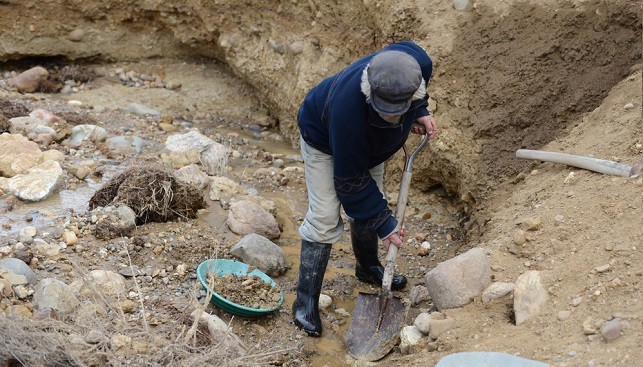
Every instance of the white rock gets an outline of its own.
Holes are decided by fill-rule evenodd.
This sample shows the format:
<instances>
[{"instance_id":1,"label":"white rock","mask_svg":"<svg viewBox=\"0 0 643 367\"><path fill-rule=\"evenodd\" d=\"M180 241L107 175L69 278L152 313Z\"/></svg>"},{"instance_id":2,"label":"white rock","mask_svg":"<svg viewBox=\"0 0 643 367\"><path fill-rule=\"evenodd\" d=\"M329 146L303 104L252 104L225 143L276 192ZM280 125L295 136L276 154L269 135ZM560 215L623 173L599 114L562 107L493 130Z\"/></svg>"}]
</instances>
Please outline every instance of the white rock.
<instances>
[{"instance_id":1,"label":"white rock","mask_svg":"<svg viewBox=\"0 0 643 367\"><path fill-rule=\"evenodd\" d=\"M13 288L13 290L16 295L19 299L23 299L29 296L29 291L22 285L18 285Z\"/></svg>"},{"instance_id":2,"label":"white rock","mask_svg":"<svg viewBox=\"0 0 643 367\"><path fill-rule=\"evenodd\" d=\"M428 335L430 331L429 325L430 326L431 315L429 313L423 312L424 313L420 313L415 319L414 322L414 326L415 326L423 333L421 334Z\"/></svg>"},{"instance_id":3,"label":"white rock","mask_svg":"<svg viewBox=\"0 0 643 367\"><path fill-rule=\"evenodd\" d=\"M31 226L27 226L20 231L20 235L23 236L32 237L32 238L37 234L37 230L35 227Z\"/></svg>"},{"instance_id":4,"label":"white rock","mask_svg":"<svg viewBox=\"0 0 643 367\"><path fill-rule=\"evenodd\" d=\"M88 277L85 282L81 281L77 281L71 286L80 288L78 293L86 297L96 296L96 292L100 292L106 295L113 296L123 296L127 289L125 278L121 275L112 271L102 270L93 270L88 275Z\"/></svg>"},{"instance_id":5,"label":"white rock","mask_svg":"<svg viewBox=\"0 0 643 367\"><path fill-rule=\"evenodd\" d=\"M214 175L222 172L227 165L228 151L222 144L218 143L194 130L184 134L176 134L168 137L165 144L165 148L171 152L185 153L193 149L197 151L199 155L200 161L203 165L205 172L210 175Z\"/></svg>"},{"instance_id":6,"label":"white rock","mask_svg":"<svg viewBox=\"0 0 643 367\"><path fill-rule=\"evenodd\" d=\"M623 106L623 108L626 110L632 109L636 106L632 103L628 103Z\"/></svg>"},{"instance_id":7,"label":"white rock","mask_svg":"<svg viewBox=\"0 0 643 367\"><path fill-rule=\"evenodd\" d=\"M14 273L12 270L4 269L0 269L0 278L2 278L9 282L12 286L21 285L25 285L29 283L26 276L19 274Z\"/></svg>"},{"instance_id":8,"label":"white rock","mask_svg":"<svg viewBox=\"0 0 643 367\"><path fill-rule=\"evenodd\" d=\"M185 264L179 264L176 268L176 273L180 275L185 275L187 272L187 265Z\"/></svg>"},{"instance_id":9,"label":"white rock","mask_svg":"<svg viewBox=\"0 0 643 367\"><path fill-rule=\"evenodd\" d=\"M59 254L61 249L59 245L54 244L50 244L44 241L40 243L34 243L35 245L36 252L39 254L49 258L56 258Z\"/></svg>"},{"instance_id":10,"label":"white rock","mask_svg":"<svg viewBox=\"0 0 643 367\"><path fill-rule=\"evenodd\" d=\"M408 354L411 347L418 344L421 339L423 334L416 326L405 326L400 333L400 349L402 353Z\"/></svg>"},{"instance_id":11,"label":"white rock","mask_svg":"<svg viewBox=\"0 0 643 367\"><path fill-rule=\"evenodd\" d=\"M32 133L36 135L41 134L49 134L56 135L56 130L48 125L45 121L28 116L23 117L16 117L9 120L11 124L9 131L13 134L21 134L28 135Z\"/></svg>"},{"instance_id":12,"label":"white rock","mask_svg":"<svg viewBox=\"0 0 643 367\"><path fill-rule=\"evenodd\" d=\"M69 143L73 145L79 145L82 141L89 140L93 142L103 142L107 139L108 133L104 128L95 125L87 124L82 125L77 125L72 128L72 134L69 139Z\"/></svg>"},{"instance_id":13,"label":"white rock","mask_svg":"<svg viewBox=\"0 0 643 367\"><path fill-rule=\"evenodd\" d=\"M138 115L147 115L158 116L161 114L159 111L137 103L133 102L124 110L127 112L132 113Z\"/></svg>"},{"instance_id":14,"label":"white rock","mask_svg":"<svg viewBox=\"0 0 643 367\"><path fill-rule=\"evenodd\" d=\"M200 190L202 190L206 188L210 182L210 177L204 172L196 164L192 164L183 167L176 171L175 175L177 179L181 181L194 186Z\"/></svg>"},{"instance_id":15,"label":"white rock","mask_svg":"<svg viewBox=\"0 0 643 367\"><path fill-rule=\"evenodd\" d=\"M11 177L24 172L42 162L42 153L36 143L30 141L22 135L4 133L0 135L0 176Z\"/></svg>"},{"instance_id":16,"label":"white rock","mask_svg":"<svg viewBox=\"0 0 643 367\"><path fill-rule=\"evenodd\" d=\"M559 311L557 315L557 319L560 321L564 321L570 318L571 316L571 311L565 310L561 311Z\"/></svg>"},{"instance_id":17,"label":"white rock","mask_svg":"<svg viewBox=\"0 0 643 367\"><path fill-rule=\"evenodd\" d=\"M64 153L54 149L52 149L44 152L43 151L42 160L45 161L49 160L53 161L56 161L60 163L64 163Z\"/></svg>"},{"instance_id":18,"label":"white rock","mask_svg":"<svg viewBox=\"0 0 643 367\"><path fill-rule=\"evenodd\" d=\"M39 201L43 200L55 192L63 181L64 175L63 171L59 163L55 161L45 161L45 162L28 170L24 174L19 174L9 179L7 185L10 192L21 199L27 201Z\"/></svg>"},{"instance_id":19,"label":"white rock","mask_svg":"<svg viewBox=\"0 0 643 367\"><path fill-rule=\"evenodd\" d=\"M547 292L540 279L540 273L537 271L527 271L519 276L515 283L514 296L514 309L516 324L517 326L539 312L541 307L547 301Z\"/></svg>"},{"instance_id":20,"label":"white rock","mask_svg":"<svg viewBox=\"0 0 643 367\"><path fill-rule=\"evenodd\" d=\"M327 309L332 303L332 299L331 297L327 295L322 293L319 298L319 307L323 309Z\"/></svg>"}]
</instances>

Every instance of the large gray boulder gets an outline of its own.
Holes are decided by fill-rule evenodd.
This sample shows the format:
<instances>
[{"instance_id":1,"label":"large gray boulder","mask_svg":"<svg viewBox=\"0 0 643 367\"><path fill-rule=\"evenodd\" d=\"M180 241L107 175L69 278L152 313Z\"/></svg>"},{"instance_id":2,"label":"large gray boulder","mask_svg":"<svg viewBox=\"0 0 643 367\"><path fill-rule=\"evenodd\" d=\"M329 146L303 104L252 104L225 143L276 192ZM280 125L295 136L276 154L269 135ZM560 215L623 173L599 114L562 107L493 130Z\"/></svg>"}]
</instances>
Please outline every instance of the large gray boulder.
<instances>
[{"instance_id":1,"label":"large gray boulder","mask_svg":"<svg viewBox=\"0 0 643 367\"><path fill-rule=\"evenodd\" d=\"M255 233L263 236L269 239L274 239L280 237L280 230L277 221L271 214L258 204L254 202L246 200L242 200L231 205L230 211L228 216L227 223L231 231L240 235L245 235Z\"/></svg>"},{"instance_id":2,"label":"large gray boulder","mask_svg":"<svg viewBox=\"0 0 643 367\"><path fill-rule=\"evenodd\" d=\"M30 284L36 284L36 276L32 269L23 261L19 259L15 258L6 258L1 260L0 261L0 269L3 269L11 271L15 274L24 276Z\"/></svg>"},{"instance_id":3,"label":"large gray boulder","mask_svg":"<svg viewBox=\"0 0 643 367\"><path fill-rule=\"evenodd\" d=\"M487 287L490 283L490 269L489 260L484 249L480 248L474 248L458 256L443 262L439 264L425 276L425 280L426 286L435 305L439 310L461 307L469 303Z\"/></svg>"},{"instance_id":4,"label":"large gray boulder","mask_svg":"<svg viewBox=\"0 0 643 367\"><path fill-rule=\"evenodd\" d=\"M278 276L283 274L288 268L284 251L277 245L265 237L254 233L245 236L232 248L231 253L245 263L256 267L267 274L273 276Z\"/></svg>"},{"instance_id":5,"label":"large gray boulder","mask_svg":"<svg viewBox=\"0 0 643 367\"><path fill-rule=\"evenodd\" d=\"M49 307L55 309L60 316L69 315L78 307L79 303L78 299L75 296L72 288L61 281L51 278L46 278L39 282L34 291L34 303L37 309L42 309Z\"/></svg>"}]
</instances>

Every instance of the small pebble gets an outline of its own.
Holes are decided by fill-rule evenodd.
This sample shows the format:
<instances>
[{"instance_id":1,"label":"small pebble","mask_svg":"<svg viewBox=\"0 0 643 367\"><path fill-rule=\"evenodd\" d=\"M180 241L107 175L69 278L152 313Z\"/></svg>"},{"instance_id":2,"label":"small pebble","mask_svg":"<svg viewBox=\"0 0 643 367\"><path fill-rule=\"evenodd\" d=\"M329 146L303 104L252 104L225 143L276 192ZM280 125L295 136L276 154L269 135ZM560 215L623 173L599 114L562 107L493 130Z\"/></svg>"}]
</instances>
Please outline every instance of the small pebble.
<instances>
[{"instance_id":1,"label":"small pebble","mask_svg":"<svg viewBox=\"0 0 643 367\"><path fill-rule=\"evenodd\" d=\"M601 335L608 341L612 341L620 337L621 333L621 329L622 329L620 320L615 319L607 322L601 329Z\"/></svg>"},{"instance_id":2,"label":"small pebble","mask_svg":"<svg viewBox=\"0 0 643 367\"><path fill-rule=\"evenodd\" d=\"M610 269L610 264L605 264L600 266L599 266L595 268L595 271L599 273L601 273L605 272Z\"/></svg>"},{"instance_id":3,"label":"small pebble","mask_svg":"<svg viewBox=\"0 0 643 367\"><path fill-rule=\"evenodd\" d=\"M571 314L571 311L565 310L558 312L557 317L559 321L564 321L570 318Z\"/></svg>"},{"instance_id":4,"label":"small pebble","mask_svg":"<svg viewBox=\"0 0 643 367\"><path fill-rule=\"evenodd\" d=\"M626 104L622 107L626 110L633 109L635 107L633 103L628 103Z\"/></svg>"},{"instance_id":5,"label":"small pebble","mask_svg":"<svg viewBox=\"0 0 643 367\"><path fill-rule=\"evenodd\" d=\"M583 298L580 296L575 298L574 298L571 303L573 307L577 307L581 303Z\"/></svg>"}]
</instances>

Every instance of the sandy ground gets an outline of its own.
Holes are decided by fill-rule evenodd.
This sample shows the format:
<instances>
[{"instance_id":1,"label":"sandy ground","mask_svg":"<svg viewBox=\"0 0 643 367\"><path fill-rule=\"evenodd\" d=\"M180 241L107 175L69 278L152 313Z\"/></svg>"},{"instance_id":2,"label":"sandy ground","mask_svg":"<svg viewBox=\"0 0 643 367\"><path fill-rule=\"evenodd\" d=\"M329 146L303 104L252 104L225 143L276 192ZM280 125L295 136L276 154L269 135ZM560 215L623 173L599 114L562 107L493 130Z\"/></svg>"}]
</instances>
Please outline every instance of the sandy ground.
<instances>
[{"instance_id":1,"label":"sandy ground","mask_svg":"<svg viewBox=\"0 0 643 367\"><path fill-rule=\"evenodd\" d=\"M429 346L426 339L407 357L396 350L378 365L430 366L449 353L474 350L501 351L543 361L554 366L637 366L643 355L642 257L643 179L608 176L555 164L514 159L516 148L551 150L635 164L643 159L640 4L634 2L564 1L478 1L471 12L454 12L451 2L408 0L399 2L381 1L378 14L367 11L372 1L349 5L316 2L263 4L259 12L249 12L241 2L222 2L221 9L198 3L173 5L173 1L134 3L108 11L92 0L80 7L0 2L0 8L18 15L0 20L8 32L3 36L0 60L17 60L0 66L0 71L19 71L36 64L64 66L76 58L105 75L88 90L67 95L0 93L1 98L63 114L74 124L90 121L106 128L111 135L135 134L151 142L141 156L114 155L93 147L78 157L66 157L71 165L84 158L96 159L104 174L80 181L70 177L60 194L40 203L24 204L0 196L1 219L6 236L15 236L25 225L52 229L85 214L87 200L97 188L130 163L145 158L157 159L168 135L159 122L182 121L240 153L225 175L276 202L282 235L276 242L286 252L290 269L278 281L287 295L281 310L261 319L233 318L211 306L208 310L229 321L237 334L255 350L294 348L279 360L284 365L335 366L360 365L347 356L342 337L350 320L336 309L352 311L358 291L377 291L354 280L354 261L347 232L335 246L322 291L333 297L333 306L322 314L325 333L321 339L308 338L291 324L291 311L298 268L299 241L296 230L306 209L306 192L302 176L290 172L285 186L272 179L253 175L255 169L271 167L270 158L297 154L295 119L298 102L313 83L393 39L413 39L426 48L435 61L435 73L428 91L442 132L419 158L407 216L408 242L397 261L410 282L402 297L435 265L474 247L482 247L489 253L494 281L514 282L525 270L539 270L550 299L535 317L518 326L514 325L511 296L483 304L479 298L467 306L445 312L457 326ZM78 239L84 250L67 249L64 255L85 269L122 270L128 262L120 252L106 249L132 244L135 238L146 238L166 250L158 256L148 247L130 255L135 266L172 270L183 263L190 269L185 276L171 275L167 284L157 279L143 287L145 310L154 318L159 336L190 325L189 315L198 286L193 270L203 259L225 256L239 238L226 228L227 211L217 202L209 202L209 212L192 221L139 225L133 238L101 241L89 236ZM153 74L182 87L172 90L122 86L113 74L119 67ZM65 262L34 268L41 277L52 276L68 282L78 276L78 269ZM398 155L387 164L388 196L394 200L403 159ZM607 343L599 333L602 326L612 318L625 321L620 338ZM133 101L162 112L161 117L140 117L122 111ZM520 226L524 218L541 218L540 229L528 232ZM434 309L427 301L409 311L408 325L421 310ZM433 246L429 256L420 256L417 246L425 239ZM71 41L70 31L86 32L80 41ZM84 102L80 108L67 104L70 99ZM560 311L570 311L570 317L559 320ZM61 19L62 27L43 19ZM11 299L4 303L31 303ZM302 167L292 160L287 166ZM109 256L95 255L105 249Z\"/></svg>"}]
</instances>

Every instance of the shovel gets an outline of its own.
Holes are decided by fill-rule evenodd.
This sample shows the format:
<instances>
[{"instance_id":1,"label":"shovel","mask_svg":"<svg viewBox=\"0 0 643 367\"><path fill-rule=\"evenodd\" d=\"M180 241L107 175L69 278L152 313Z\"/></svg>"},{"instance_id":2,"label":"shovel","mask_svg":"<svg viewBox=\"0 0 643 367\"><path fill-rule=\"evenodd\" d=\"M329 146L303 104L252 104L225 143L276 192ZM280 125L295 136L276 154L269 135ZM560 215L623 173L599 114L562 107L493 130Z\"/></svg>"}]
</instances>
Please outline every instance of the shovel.
<instances>
[{"instance_id":1,"label":"shovel","mask_svg":"<svg viewBox=\"0 0 643 367\"><path fill-rule=\"evenodd\" d=\"M376 361L384 357L399 341L401 329L404 325L408 309L399 297L395 297L391 292L391 284L394 273L398 247L391 243L387 254L381 291L377 294L359 293L349 326L345 336L345 341L350 354L358 360L371 361ZM403 222L412 174L412 167L414 159L421 149L425 146L429 139L428 133L409 157L404 145L405 161L405 167L400 185L396 214L398 222L395 232L399 231Z\"/></svg>"}]
</instances>

